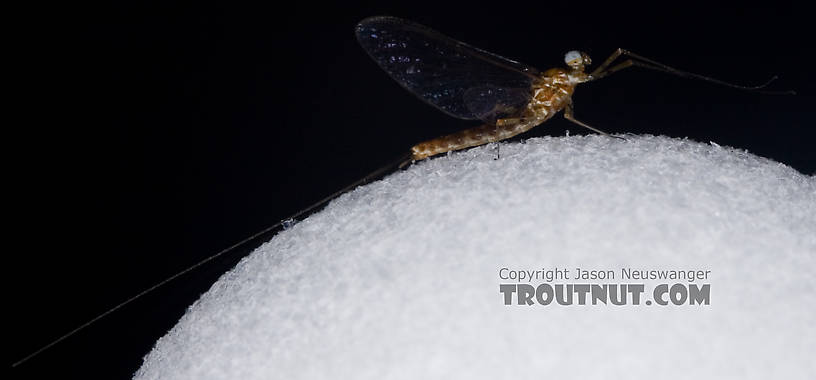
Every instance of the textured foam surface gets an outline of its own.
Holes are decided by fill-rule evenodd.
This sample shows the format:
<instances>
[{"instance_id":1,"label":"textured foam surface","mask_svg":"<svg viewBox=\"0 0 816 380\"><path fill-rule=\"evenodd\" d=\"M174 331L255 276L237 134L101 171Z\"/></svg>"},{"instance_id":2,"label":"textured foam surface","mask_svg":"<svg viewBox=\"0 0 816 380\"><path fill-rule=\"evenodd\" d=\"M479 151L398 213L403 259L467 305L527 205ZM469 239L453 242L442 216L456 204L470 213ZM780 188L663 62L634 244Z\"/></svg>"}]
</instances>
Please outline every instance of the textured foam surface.
<instances>
[{"instance_id":1,"label":"textured foam surface","mask_svg":"<svg viewBox=\"0 0 816 380\"><path fill-rule=\"evenodd\" d=\"M494 144L423 162L338 198L322 211L275 236L212 286L169 333L159 340L136 375L137 379L451 379L551 378L556 379L806 379L816 372L816 296L816 177L802 175L787 166L734 149L663 137L641 136L622 141L599 136L530 139L524 143L502 144L498 161ZM711 304L690 306L505 306L499 290L499 268L534 269L557 267L592 269L710 269Z\"/></svg>"}]
</instances>

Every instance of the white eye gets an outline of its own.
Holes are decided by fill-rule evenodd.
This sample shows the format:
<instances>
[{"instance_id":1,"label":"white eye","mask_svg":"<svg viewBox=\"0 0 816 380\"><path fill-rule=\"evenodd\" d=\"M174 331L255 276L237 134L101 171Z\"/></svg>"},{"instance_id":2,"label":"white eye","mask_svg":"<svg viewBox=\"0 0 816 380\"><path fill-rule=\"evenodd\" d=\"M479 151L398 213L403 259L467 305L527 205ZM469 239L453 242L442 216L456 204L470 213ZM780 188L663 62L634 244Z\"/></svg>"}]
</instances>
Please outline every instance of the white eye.
<instances>
[{"instance_id":1,"label":"white eye","mask_svg":"<svg viewBox=\"0 0 816 380\"><path fill-rule=\"evenodd\" d=\"M565 61L568 65L573 64L577 64L582 62L582 56L580 52L578 51L573 50L566 53L565 57Z\"/></svg>"}]
</instances>

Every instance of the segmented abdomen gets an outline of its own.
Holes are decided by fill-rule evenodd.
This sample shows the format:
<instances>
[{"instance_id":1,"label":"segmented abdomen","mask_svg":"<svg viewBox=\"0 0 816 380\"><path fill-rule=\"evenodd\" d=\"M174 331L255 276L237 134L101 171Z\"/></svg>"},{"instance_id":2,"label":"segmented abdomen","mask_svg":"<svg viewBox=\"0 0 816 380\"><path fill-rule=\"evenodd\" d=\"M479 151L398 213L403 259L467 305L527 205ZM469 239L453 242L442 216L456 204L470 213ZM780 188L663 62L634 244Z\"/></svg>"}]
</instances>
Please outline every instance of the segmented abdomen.
<instances>
[{"instance_id":1,"label":"segmented abdomen","mask_svg":"<svg viewBox=\"0 0 816 380\"><path fill-rule=\"evenodd\" d=\"M570 83L566 72L560 69L551 69L544 74L539 82L532 85L533 96L523 112L516 118L500 120L496 125L484 125L472 128L423 142L412 147L412 160L420 160L432 156L450 151L458 150L506 139L527 131L532 128L544 122L567 105L574 90L574 84Z\"/></svg>"}]
</instances>

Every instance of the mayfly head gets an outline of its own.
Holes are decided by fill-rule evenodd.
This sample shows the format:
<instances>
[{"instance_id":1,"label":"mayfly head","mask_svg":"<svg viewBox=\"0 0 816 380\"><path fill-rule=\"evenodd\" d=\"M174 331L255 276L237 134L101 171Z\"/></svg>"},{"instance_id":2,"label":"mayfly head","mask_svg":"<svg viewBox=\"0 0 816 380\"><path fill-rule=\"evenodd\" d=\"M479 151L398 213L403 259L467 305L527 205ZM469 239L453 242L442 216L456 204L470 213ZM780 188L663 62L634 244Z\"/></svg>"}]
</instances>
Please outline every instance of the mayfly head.
<instances>
[{"instance_id":1,"label":"mayfly head","mask_svg":"<svg viewBox=\"0 0 816 380\"><path fill-rule=\"evenodd\" d=\"M587 53L575 50L573 50L566 53L565 58L565 62L573 71L577 71L584 72L584 67L591 64L591 59Z\"/></svg>"}]
</instances>

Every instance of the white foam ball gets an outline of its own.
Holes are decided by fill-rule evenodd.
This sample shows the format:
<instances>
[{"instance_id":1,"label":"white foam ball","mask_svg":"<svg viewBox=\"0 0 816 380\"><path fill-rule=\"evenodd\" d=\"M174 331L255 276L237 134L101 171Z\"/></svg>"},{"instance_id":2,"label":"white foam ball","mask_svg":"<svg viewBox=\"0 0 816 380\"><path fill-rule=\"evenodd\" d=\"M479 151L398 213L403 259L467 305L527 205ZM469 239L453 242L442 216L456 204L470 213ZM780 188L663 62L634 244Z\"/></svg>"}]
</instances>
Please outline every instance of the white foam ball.
<instances>
[{"instance_id":1,"label":"white foam ball","mask_svg":"<svg viewBox=\"0 0 816 380\"><path fill-rule=\"evenodd\" d=\"M644 136L621 141L600 136L528 139L525 143L503 144L497 161L495 144L417 163L410 168L340 197L323 210L274 237L222 277L154 347L135 377L139 379L381 379L497 379L516 378L723 379L804 379L816 372L815 268L816 246L816 180L783 165L738 150L684 140ZM579 266L586 269L710 269L711 303L706 306L505 306L499 290L499 268L529 269Z\"/></svg>"}]
</instances>

